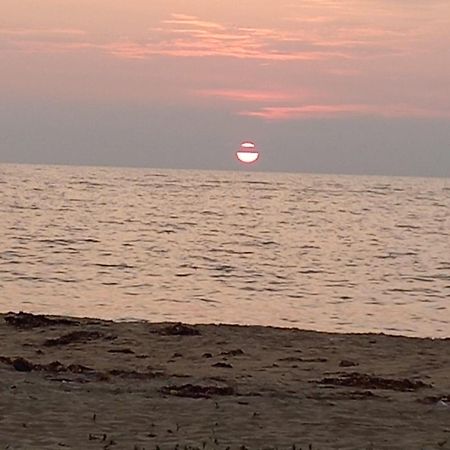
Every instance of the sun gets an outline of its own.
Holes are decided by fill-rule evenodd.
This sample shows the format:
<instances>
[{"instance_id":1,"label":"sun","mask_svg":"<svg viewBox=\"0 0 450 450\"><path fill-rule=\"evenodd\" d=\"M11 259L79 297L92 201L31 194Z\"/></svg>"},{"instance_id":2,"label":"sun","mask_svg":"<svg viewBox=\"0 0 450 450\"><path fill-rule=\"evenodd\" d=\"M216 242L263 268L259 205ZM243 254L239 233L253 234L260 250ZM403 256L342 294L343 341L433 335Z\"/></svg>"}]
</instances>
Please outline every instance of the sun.
<instances>
[{"instance_id":1,"label":"sun","mask_svg":"<svg viewBox=\"0 0 450 450\"><path fill-rule=\"evenodd\" d=\"M259 158L260 152L256 148L255 143L248 141L244 141L246 142L241 143L240 148L236 153L236 155L239 161L246 164L253 163Z\"/></svg>"}]
</instances>

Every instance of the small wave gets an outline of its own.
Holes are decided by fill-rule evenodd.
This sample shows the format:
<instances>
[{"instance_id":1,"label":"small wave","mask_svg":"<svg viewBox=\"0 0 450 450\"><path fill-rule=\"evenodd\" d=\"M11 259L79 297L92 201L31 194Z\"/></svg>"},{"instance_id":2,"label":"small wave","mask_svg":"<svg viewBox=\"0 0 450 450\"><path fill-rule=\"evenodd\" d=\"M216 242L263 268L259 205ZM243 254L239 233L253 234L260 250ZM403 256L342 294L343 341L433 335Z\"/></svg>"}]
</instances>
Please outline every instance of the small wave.
<instances>
[{"instance_id":1,"label":"small wave","mask_svg":"<svg viewBox=\"0 0 450 450\"><path fill-rule=\"evenodd\" d=\"M104 268L111 268L126 269L130 269L134 268L134 266L124 263L94 263L91 265Z\"/></svg>"}]
</instances>

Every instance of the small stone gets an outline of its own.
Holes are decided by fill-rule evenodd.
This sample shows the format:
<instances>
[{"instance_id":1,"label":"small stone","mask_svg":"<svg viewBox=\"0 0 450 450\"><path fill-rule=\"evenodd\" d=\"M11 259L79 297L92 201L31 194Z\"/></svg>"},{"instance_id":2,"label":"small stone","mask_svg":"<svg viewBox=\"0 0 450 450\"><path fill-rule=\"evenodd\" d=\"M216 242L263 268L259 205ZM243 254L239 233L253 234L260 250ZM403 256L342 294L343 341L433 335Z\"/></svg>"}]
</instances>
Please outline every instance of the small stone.
<instances>
[{"instance_id":1,"label":"small stone","mask_svg":"<svg viewBox=\"0 0 450 450\"><path fill-rule=\"evenodd\" d=\"M350 367L359 365L359 364L350 360L341 360L339 364L340 367Z\"/></svg>"},{"instance_id":2,"label":"small stone","mask_svg":"<svg viewBox=\"0 0 450 450\"><path fill-rule=\"evenodd\" d=\"M212 365L214 367L229 368L233 368L233 366L231 364L223 362L218 362Z\"/></svg>"},{"instance_id":3,"label":"small stone","mask_svg":"<svg viewBox=\"0 0 450 450\"><path fill-rule=\"evenodd\" d=\"M25 372L29 372L34 368L33 364L23 358L18 357L20 358L16 358L13 362L13 367L18 371Z\"/></svg>"}]
</instances>

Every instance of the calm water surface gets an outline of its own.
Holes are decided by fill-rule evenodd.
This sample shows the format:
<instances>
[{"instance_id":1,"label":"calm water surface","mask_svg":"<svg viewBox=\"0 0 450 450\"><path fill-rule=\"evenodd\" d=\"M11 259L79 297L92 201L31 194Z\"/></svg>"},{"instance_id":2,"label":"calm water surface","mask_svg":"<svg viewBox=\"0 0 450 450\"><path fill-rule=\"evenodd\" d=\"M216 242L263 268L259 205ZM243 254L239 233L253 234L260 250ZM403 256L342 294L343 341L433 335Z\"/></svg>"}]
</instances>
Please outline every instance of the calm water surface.
<instances>
[{"instance_id":1,"label":"calm water surface","mask_svg":"<svg viewBox=\"0 0 450 450\"><path fill-rule=\"evenodd\" d=\"M441 337L450 336L450 179L433 179L254 173L11 165L0 165L0 312L15 310L130 320L136 319L257 324L346 332L381 331L393 334Z\"/></svg>"}]
</instances>

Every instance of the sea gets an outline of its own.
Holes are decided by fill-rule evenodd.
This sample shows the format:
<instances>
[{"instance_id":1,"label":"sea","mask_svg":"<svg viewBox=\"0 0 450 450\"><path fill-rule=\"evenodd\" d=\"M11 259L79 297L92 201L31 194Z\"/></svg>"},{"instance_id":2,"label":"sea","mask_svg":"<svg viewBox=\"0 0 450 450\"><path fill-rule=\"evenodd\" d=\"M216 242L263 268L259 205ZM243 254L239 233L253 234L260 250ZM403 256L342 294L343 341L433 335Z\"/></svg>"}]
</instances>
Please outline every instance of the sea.
<instances>
[{"instance_id":1,"label":"sea","mask_svg":"<svg viewBox=\"0 0 450 450\"><path fill-rule=\"evenodd\" d=\"M19 311L123 320L176 321L191 323L228 323L292 327L332 332L372 332L434 338L450 337L450 179L245 172L0 164L0 312Z\"/></svg>"}]
</instances>

